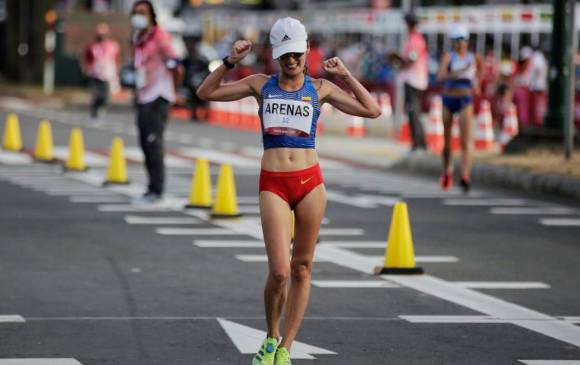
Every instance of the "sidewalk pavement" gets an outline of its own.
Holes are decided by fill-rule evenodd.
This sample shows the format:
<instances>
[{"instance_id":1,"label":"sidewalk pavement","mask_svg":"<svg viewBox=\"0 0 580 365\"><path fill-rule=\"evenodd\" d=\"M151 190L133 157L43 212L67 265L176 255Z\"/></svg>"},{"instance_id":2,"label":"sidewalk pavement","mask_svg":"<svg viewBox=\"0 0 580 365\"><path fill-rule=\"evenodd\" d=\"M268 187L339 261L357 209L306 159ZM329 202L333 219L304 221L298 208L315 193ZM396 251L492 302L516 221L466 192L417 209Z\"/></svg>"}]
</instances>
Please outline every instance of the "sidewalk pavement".
<instances>
[{"instance_id":1,"label":"sidewalk pavement","mask_svg":"<svg viewBox=\"0 0 580 365\"><path fill-rule=\"evenodd\" d=\"M474 184L494 185L514 189L542 193L556 194L580 199L580 149L575 151L570 162L564 159L563 152L545 148L541 148L523 155L511 156L494 153L475 153L472 179ZM393 140L373 137L353 137L325 134L317 138L317 148L321 156L350 161L363 166L379 169L392 169L427 174L437 178L441 172L441 157L423 153L410 153L408 147L400 144ZM38 87L22 87L12 85L6 88L2 86L0 94L0 106L4 104L61 109L72 107L86 106L88 102L86 90L78 88L65 89L49 97L43 96ZM130 107L130 96L123 94L113 103L118 108ZM459 161L459 155L455 153L455 163Z\"/></svg>"}]
</instances>

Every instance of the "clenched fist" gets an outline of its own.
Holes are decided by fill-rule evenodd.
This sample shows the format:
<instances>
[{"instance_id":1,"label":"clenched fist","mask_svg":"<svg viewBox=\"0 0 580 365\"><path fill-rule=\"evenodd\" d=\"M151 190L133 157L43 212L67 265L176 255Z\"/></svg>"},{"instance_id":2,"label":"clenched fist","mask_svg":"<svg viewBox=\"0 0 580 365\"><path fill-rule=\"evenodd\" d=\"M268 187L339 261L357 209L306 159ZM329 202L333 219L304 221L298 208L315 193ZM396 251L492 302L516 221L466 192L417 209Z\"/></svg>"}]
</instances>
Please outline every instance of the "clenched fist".
<instances>
[{"instance_id":1,"label":"clenched fist","mask_svg":"<svg viewBox=\"0 0 580 365\"><path fill-rule=\"evenodd\" d=\"M231 53L228 58L229 62L236 64L244 58L251 50L252 42L247 40L237 40L232 47Z\"/></svg>"},{"instance_id":2,"label":"clenched fist","mask_svg":"<svg viewBox=\"0 0 580 365\"><path fill-rule=\"evenodd\" d=\"M328 74L334 75L338 77L345 78L351 75L349 71L341 60L337 57L333 57L323 62L323 68Z\"/></svg>"}]
</instances>

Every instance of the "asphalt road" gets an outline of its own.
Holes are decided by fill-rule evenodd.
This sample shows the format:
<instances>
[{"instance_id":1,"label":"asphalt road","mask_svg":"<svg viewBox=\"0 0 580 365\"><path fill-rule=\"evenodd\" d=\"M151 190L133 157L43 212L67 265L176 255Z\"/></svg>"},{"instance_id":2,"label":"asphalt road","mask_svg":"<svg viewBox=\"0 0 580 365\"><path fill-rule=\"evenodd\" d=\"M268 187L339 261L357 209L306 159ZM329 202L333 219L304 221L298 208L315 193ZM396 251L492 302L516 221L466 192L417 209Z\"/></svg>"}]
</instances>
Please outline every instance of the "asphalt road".
<instances>
[{"instance_id":1,"label":"asphalt road","mask_svg":"<svg viewBox=\"0 0 580 365\"><path fill-rule=\"evenodd\" d=\"M51 119L57 156L64 159L71 125L83 126L90 172L63 174L58 166L30 162L22 155L0 152L0 365L211 364L248 364L264 329L262 291L266 268L257 208L257 176L259 169L260 138L256 133L227 130L196 123L171 122L166 137L168 152L168 192L166 202L152 210L137 209L128 202L143 192L145 180L130 112L111 112L102 124L91 124L82 111L51 111L24 106L19 114L25 147L33 147L39 118ZM559 198L534 195L479 186L466 198L457 191L442 195L433 179L382 169L373 169L332 158L332 151L324 151L322 164L329 193L329 203L314 266L312 297L298 340L295 364L580 364L580 203ZM240 221L211 221L204 211L182 211L189 190L194 159L202 155L211 159L213 182L222 162L233 164L241 211L247 212ZM372 276L372 268L382 262L394 202L403 199L409 206L416 258L427 274L419 277ZM114 134L124 137L131 185L103 188L107 151ZM0 108L2 122L9 110Z\"/></svg>"}]
</instances>

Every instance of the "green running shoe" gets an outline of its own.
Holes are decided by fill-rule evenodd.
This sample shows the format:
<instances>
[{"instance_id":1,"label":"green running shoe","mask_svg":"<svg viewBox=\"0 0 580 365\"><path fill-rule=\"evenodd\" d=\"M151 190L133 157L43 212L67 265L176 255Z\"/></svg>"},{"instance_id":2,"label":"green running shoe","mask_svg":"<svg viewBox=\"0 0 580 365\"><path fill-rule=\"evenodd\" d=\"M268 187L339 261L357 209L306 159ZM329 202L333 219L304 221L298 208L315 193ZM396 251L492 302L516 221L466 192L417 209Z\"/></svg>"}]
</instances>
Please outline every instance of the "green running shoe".
<instances>
[{"instance_id":1,"label":"green running shoe","mask_svg":"<svg viewBox=\"0 0 580 365\"><path fill-rule=\"evenodd\" d=\"M261 348L254 357L252 361L252 365L274 365L274 360L275 354L278 347L278 341L276 338L268 337L263 341Z\"/></svg>"},{"instance_id":2,"label":"green running shoe","mask_svg":"<svg viewBox=\"0 0 580 365\"><path fill-rule=\"evenodd\" d=\"M275 356L274 365L291 365L291 361L289 352L287 349L283 347L279 347L276 352Z\"/></svg>"}]
</instances>

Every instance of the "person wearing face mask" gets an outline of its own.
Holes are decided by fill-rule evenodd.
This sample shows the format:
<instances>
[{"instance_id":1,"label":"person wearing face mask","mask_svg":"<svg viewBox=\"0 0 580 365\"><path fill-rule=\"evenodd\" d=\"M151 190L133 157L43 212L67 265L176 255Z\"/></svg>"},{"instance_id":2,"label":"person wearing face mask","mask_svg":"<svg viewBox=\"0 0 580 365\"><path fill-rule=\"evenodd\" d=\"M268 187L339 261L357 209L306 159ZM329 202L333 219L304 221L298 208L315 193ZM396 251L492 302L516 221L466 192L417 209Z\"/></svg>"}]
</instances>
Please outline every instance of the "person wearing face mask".
<instances>
[{"instance_id":1,"label":"person wearing face mask","mask_svg":"<svg viewBox=\"0 0 580 365\"><path fill-rule=\"evenodd\" d=\"M132 49L136 83L137 123L139 135L139 142L144 154L145 165L149 179L147 190L141 198L134 200L135 204L150 204L160 201L164 190L165 176L163 137L171 103L176 101L177 90L183 79L184 69L172 45L171 35L158 26L153 5L149 0L139 0L134 3L131 14L131 22L134 32Z\"/></svg>"},{"instance_id":2,"label":"person wearing face mask","mask_svg":"<svg viewBox=\"0 0 580 365\"><path fill-rule=\"evenodd\" d=\"M91 96L90 113L92 119L98 119L101 108L106 107L111 90L118 85L117 73L119 68L121 55L118 43L109 37L109 28L107 24L102 23L97 25L95 39L87 45L84 53L83 62L83 67L89 79L90 91Z\"/></svg>"},{"instance_id":3,"label":"person wearing face mask","mask_svg":"<svg viewBox=\"0 0 580 365\"><path fill-rule=\"evenodd\" d=\"M315 148L316 129L321 105L328 103L345 113L368 118L377 118L381 113L380 108L375 100L337 57L322 62L322 69L328 74L343 80L353 94L352 96L328 80L312 78L306 74L306 60L309 49L305 27L297 20L287 17L277 21L271 28L270 37L273 58L278 62L281 72L273 75L255 74L232 83L222 83L225 75L250 53L252 46L251 41L239 40L234 43L230 55L223 59L223 63L206 78L197 91L198 97L210 101L232 101L254 96L259 105L264 151L261 162L261 170L259 182L259 201L262 227L268 260L269 273L266 280L264 298L267 336L252 361L252 365L291 365L289 350L300 327L309 299L312 264L318 234L326 205L326 195L323 178ZM295 217L295 228L293 246L291 250L292 224L292 210ZM283 333L280 328L283 308L285 311L285 324Z\"/></svg>"}]
</instances>

